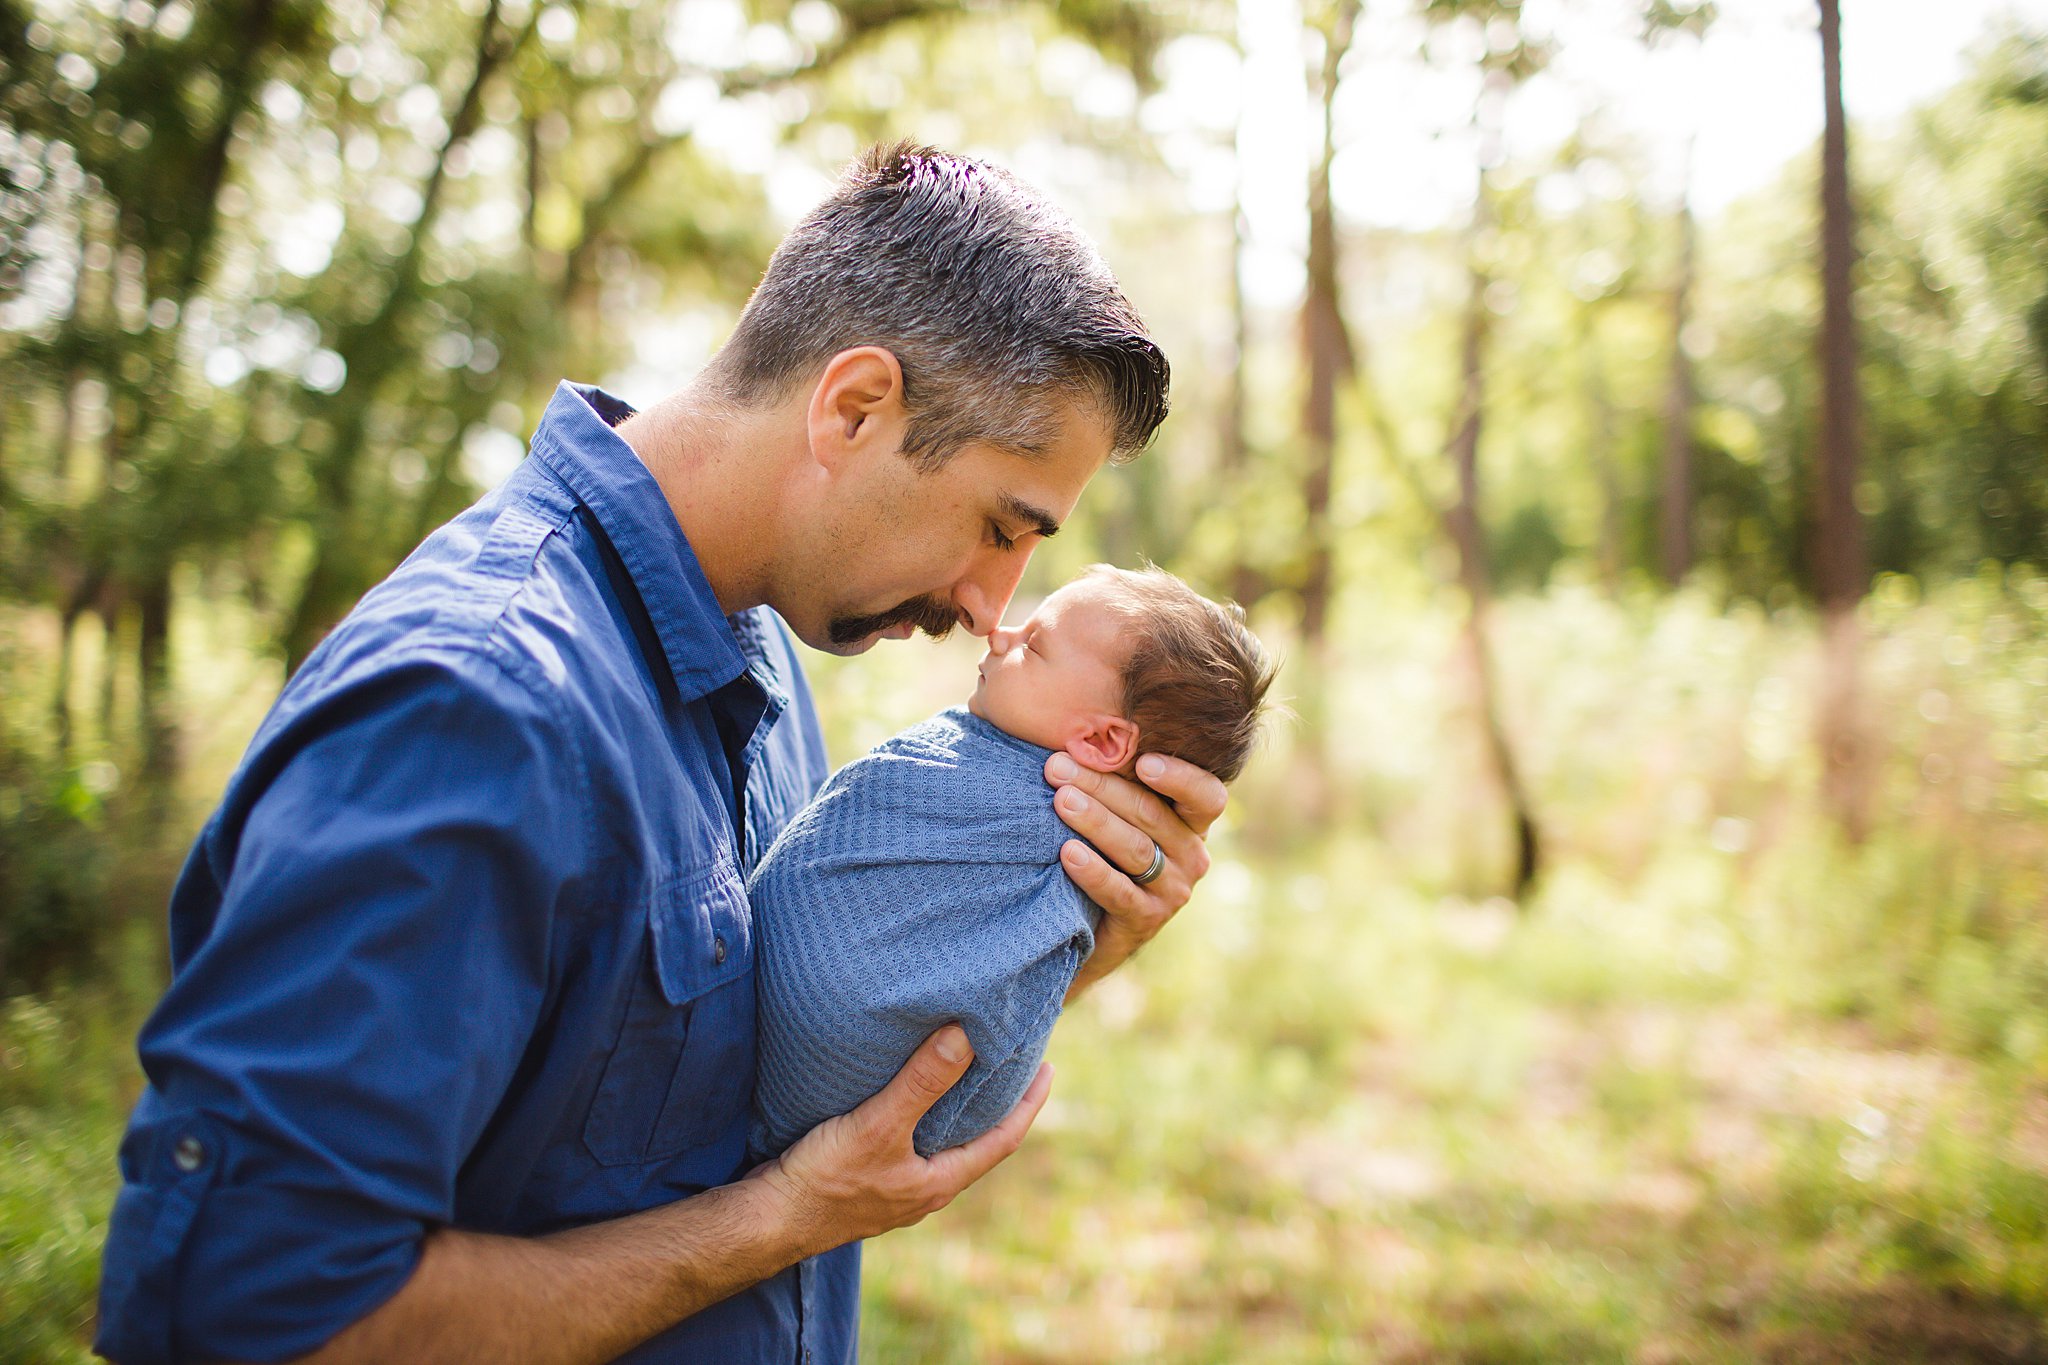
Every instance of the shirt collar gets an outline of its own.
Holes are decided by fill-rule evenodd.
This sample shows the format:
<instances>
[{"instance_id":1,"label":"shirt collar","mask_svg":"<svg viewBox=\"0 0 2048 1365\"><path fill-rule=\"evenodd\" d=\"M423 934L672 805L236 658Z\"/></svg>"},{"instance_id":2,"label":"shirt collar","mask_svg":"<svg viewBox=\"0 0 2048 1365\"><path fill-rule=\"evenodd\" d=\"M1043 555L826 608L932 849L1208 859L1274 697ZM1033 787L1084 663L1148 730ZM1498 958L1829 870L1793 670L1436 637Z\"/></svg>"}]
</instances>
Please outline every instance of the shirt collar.
<instances>
[{"instance_id":1,"label":"shirt collar","mask_svg":"<svg viewBox=\"0 0 2048 1365\"><path fill-rule=\"evenodd\" d=\"M590 510L623 563L642 600L680 693L686 701L718 689L748 671L749 662L662 490L632 447L612 428L635 413L628 404L592 385L559 383L531 442L531 452Z\"/></svg>"}]
</instances>

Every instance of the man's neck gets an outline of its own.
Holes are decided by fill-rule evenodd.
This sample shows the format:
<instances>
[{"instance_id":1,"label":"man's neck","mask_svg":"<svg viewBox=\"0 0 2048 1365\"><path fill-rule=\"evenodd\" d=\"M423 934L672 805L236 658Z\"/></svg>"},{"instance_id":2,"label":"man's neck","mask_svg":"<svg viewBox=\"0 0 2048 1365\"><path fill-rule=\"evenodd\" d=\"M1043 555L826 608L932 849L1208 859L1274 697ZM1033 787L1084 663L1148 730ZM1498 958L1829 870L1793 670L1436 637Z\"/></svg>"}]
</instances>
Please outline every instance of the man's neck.
<instances>
[{"instance_id":1,"label":"man's neck","mask_svg":"<svg viewBox=\"0 0 2048 1365\"><path fill-rule=\"evenodd\" d=\"M745 409L704 393L700 385L691 385L621 424L618 430L659 484L723 611L728 614L766 603L786 518L782 515L787 479L785 453L803 438L801 414Z\"/></svg>"}]
</instances>

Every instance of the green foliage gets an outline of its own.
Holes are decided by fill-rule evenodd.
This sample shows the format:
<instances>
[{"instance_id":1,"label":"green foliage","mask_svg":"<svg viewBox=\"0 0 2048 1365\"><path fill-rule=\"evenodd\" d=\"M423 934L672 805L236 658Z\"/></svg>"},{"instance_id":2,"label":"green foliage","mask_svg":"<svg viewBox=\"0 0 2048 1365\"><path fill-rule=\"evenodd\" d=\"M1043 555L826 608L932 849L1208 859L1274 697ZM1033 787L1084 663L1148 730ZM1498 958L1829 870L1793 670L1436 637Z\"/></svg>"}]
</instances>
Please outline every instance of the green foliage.
<instances>
[{"instance_id":1,"label":"green foliage","mask_svg":"<svg viewBox=\"0 0 2048 1365\"><path fill-rule=\"evenodd\" d=\"M111 1150L140 1080L132 1055L132 1035L142 1016L131 998L101 986L75 989L50 997L19 996L0 1002L0 1361L10 1365L43 1365L91 1359L88 1346L106 1218L118 1180Z\"/></svg>"},{"instance_id":2,"label":"green foliage","mask_svg":"<svg viewBox=\"0 0 2048 1365\"><path fill-rule=\"evenodd\" d=\"M2048 37L2010 32L1984 46L1972 75L1891 134L1854 143L1863 263L1858 280L1866 450L1860 491L1873 568L1942 582L1988 559L2007 566L2048 561L2048 363L2041 345L2048 290L2048 175L2036 150L2048 139L2048 107L2038 97ZM1499 229L1492 244L1494 345L1482 463L1492 566L1501 584L1532 585L1582 563L1655 578L1669 343L1668 299L1677 246L1671 212L1635 191L1654 171L1642 146L1595 117L1548 163L1509 163L1495 174ZM1810 592L1818 288L1813 260L1814 167L1803 158L1777 184L1704 224L1691 348L1701 398L1693 413L1696 560L1717 590L1775 606ZM1442 245L1360 238L1350 297L1370 300L1431 281L1426 306L1399 311L1355 305L1353 321L1378 353L1379 385L1434 495L1454 345L1445 320L1458 305ZM1425 543L1438 530L1398 493L1369 523L1373 531ZM1386 489L1386 456L1354 417L1350 482ZM1285 517L1276 508L1238 536L1253 542L1272 518Z\"/></svg>"},{"instance_id":3,"label":"green foliage","mask_svg":"<svg viewBox=\"0 0 2048 1365\"><path fill-rule=\"evenodd\" d=\"M41 689L25 687L30 678L19 643L0 632L0 792L0 999L18 991L46 986L61 975L75 975L94 965L115 918L111 870L119 840L108 818L108 802L117 796L120 773L111 761L61 761L38 730L49 718L34 704Z\"/></svg>"},{"instance_id":4,"label":"green foliage","mask_svg":"<svg viewBox=\"0 0 2048 1365\"><path fill-rule=\"evenodd\" d=\"M9 591L63 616L145 614L144 637L164 635L164 584L178 563L235 564L287 659L296 662L360 593L508 464L559 377L604 375L627 358L635 327L658 305L722 328L743 300L775 240L765 167L703 135L721 107L770 124L770 145L800 121L831 163L854 149L874 102L845 95L930 69L924 44L954 43L966 95L985 88L991 29L1088 45L1146 79L1169 24L1149 7L1107 2L1034 6L1018 14L975 16L933 1L755 6L748 28L729 34L701 6L499 3L400 11L364 1L255 0L225 7L10 7L0 18L0 346L15 381L0 396L0 430L8 433ZM678 375L702 355L666 359Z\"/></svg>"},{"instance_id":5,"label":"green foliage","mask_svg":"<svg viewBox=\"0 0 2048 1365\"><path fill-rule=\"evenodd\" d=\"M79 969L92 963L112 920L109 898L109 838L104 828L103 788L107 765L93 764L53 771L18 750L0 747L0 995L49 982L57 973Z\"/></svg>"},{"instance_id":6,"label":"green foliage","mask_svg":"<svg viewBox=\"0 0 2048 1365\"><path fill-rule=\"evenodd\" d=\"M1643 7L1642 29L1645 39L1652 42L1674 35L1682 35L1698 39L1719 19L1719 6L1712 0L1649 0Z\"/></svg>"},{"instance_id":7,"label":"green foliage","mask_svg":"<svg viewBox=\"0 0 2048 1365\"><path fill-rule=\"evenodd\" d=\"M1866 473L1857 497L1866 515L1873 568L1938 577L1968 572L1986 558L2005 564L2048 561L2048 484L2040 476L2048 433L2048 358L2031 321L2048 295L2048 173L2036 151L2048 134L2048 105L2024 95L2048 61L2048 38L2013 34L1986 50L1974 74L1919 115L1902 134L1853 148L1862 221L1859 302L1866 415ZM1782 263L1810 237L1809 176L1803 172L1772 197L1744 206L1708 237L1708 254L1723 285L1705 294L1717 345L1701 368L1733 458L1754 468L1757 477L1732 505L1768 529L1755 539L1760 558L1723 538L1712 552L1748 592L1792 571L1802 584L1808 566L1786 551L1804 542L1811 500L1807 455L1818 399L1810 345L1815 285L1787 279Z\"/></svg>"}]
</instances>

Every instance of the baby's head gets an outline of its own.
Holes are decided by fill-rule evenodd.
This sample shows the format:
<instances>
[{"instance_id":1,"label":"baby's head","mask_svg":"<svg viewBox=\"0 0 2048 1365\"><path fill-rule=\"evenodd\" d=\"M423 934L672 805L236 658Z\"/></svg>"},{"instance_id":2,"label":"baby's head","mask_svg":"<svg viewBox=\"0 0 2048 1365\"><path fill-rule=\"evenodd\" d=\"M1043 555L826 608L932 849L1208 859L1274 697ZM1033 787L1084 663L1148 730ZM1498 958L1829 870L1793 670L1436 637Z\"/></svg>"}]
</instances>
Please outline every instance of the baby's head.
<instances>
[{"instance_id":1,"label":"baby's head","mask_svg":"<svg viewBox=\"0 0 2048 1365\"><path fill-rule=\"evenodd\" d=\"M1275 668L1238 608L1205 600L1175 576L1156 569L1133 572L1097 564L1047 597L1024 624L994 631L969 708L974 714L1017 738L1066 753L1091 770L1129 773L1139 754L1157 752L1187 760L1229 783L1240 773L1257 738L1264 697Z\"/></svg>"}]
</instances>

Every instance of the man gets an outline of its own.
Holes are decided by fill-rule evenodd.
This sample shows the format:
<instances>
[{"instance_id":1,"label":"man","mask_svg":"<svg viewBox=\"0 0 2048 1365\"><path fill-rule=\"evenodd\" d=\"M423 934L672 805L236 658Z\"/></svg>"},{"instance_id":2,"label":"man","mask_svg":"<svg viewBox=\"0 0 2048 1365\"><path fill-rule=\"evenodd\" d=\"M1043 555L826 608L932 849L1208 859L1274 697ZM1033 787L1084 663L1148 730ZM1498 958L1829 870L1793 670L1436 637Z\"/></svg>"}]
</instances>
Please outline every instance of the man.
<instances>
[{"instance_id":1,"label":"man","mask_svg":"<svg viewBox=\"0 0 2048 1365\"><path fill-rule=\"evenodd\" d=\"M1085 239L1002 172L956 157L905 147L871 153L779 249L730 342L693 384L643 415L594 390L560 389L512 479L430 539L332 633L283 692L194 849L170 905L174 980L139 1043L149 1085L130 1124L106 1253L98 1350L129 1365L168 1360L839 1361L853 1359L860 1238L918 1221L1014 1150L1048 1093L1047 1074L989 1135L926 1162L911 1151L912 1127L970 1061L960 1029L941 1029L882 1093L753 1172L740 1169L754 1064L752 944L743 876L826 773L812 704L781 622L809 644L854 654L881 638L995 628L1036 541L1052 534L1106 459L1144 445L1165 413L1167 366ZM1202 771L1161 759L1137 784L1054 766L1046 774L1074 831L1063 865L1109 916L1077 987L1113 968L1179 908L1208 865L1200 837L1223 808L1222 786Z\"/></svg>"}]
</instances>

